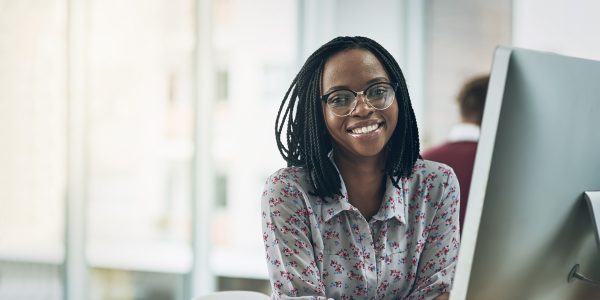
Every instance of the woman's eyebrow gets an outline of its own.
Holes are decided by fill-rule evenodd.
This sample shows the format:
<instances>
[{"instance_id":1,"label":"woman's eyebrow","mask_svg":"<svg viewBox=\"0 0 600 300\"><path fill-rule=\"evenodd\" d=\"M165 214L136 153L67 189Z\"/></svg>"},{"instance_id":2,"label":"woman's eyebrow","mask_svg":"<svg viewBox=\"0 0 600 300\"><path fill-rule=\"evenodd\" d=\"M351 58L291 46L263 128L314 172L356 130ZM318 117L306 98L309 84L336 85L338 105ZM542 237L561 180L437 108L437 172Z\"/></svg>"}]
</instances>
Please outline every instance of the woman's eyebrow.
<instances>
[{"instance_id":1,"label":"woman's eyebrow","mask_svg":"<svg viewBox=\"0 0 600 300\"><path fill-rule=\"evenodd\" d=\"M384 82L388 82L389 81L388 78L384 77L376 77L378 78L374 78L366 82L366 85L369 85L373 83L384 81ZM349 89L348 86L335 86L330 88L323 94L327 94L333 91L341 89Z\"/></svg>"},{"instance_id":2,"label":"woman's eyebrow","mask_svg":"<svg viewBox=\"0 0 600 300\"><path fill-rule=\"evenodd\" d=\"M350 89L346 86L334 86L330 88L323 94L327 94L336 90L345 89Z\"/></svg>"},{"instance_id":3,"label":"woman's eyebrow","mask_svg":"<svg viewBox=\"0 0 600 300\"><path fill-rule=\"evenodd\" d=\"M366 82L367 85L369 85L373 83L380 82L382 81L387 82L389 81L388 78L384 77L379 77L372 79Z\"/></svg>"}]
</instances>

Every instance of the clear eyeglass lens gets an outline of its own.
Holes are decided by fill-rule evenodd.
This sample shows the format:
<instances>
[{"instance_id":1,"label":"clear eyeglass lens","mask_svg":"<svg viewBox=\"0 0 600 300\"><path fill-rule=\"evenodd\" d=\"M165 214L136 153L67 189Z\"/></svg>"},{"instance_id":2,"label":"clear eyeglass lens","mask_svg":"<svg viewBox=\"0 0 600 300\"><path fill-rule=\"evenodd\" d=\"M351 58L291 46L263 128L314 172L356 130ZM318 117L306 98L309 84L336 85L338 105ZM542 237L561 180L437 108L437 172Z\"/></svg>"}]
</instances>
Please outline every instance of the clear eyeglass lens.
<instances>
[{"instance_id":1,"label":"clear eyeglass lens","mask_svg":"<svg viewBox=\"0 0 600 300\"><path fill-rule=\"evenodd\" d=\"M331 94L327 100L327 103L333 112L338 115L345 115L349 113L352 109L354 105L355 95L351 92L342 90Z\"/></svg>"},{"instance_id":2,"label":"clear eyeglass lens","mask_svg":"<svg viewBox=\"0 0 600 300\"><path fill-rule=\"evenodd\" d=\"M366 94L367 99L372 106L378 109L384 109L388 107L393 101L394 97L394 91L391 85L385 84L380 84L370 87Z\"/></svg>"}]
</instances>

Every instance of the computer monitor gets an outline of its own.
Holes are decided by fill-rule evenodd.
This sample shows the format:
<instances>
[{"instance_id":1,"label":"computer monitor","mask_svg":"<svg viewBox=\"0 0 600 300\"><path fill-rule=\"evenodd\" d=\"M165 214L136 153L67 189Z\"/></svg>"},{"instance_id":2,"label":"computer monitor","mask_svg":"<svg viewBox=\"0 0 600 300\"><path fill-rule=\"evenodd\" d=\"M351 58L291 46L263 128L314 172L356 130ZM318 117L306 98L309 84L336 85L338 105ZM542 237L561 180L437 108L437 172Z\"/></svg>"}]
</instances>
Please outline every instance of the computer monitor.
<instances>
[{"instance_id":1,"label":"computer monitor","mask_svg":"<svg viewBox=\"0 0 600 300\"><path fill-rule=\"evenodd\" d=\"M600 280L600 254L594 234L595 230L583 192L600 190L600 62L547 53L501 46L496 51L494 59L473 175L453 288L450 296L450 300L545 299L600 299L600 288L579 280L569 283L567 277L576 264L580 265L580 273L591 279Z\"/></svg>"}]
</instances>

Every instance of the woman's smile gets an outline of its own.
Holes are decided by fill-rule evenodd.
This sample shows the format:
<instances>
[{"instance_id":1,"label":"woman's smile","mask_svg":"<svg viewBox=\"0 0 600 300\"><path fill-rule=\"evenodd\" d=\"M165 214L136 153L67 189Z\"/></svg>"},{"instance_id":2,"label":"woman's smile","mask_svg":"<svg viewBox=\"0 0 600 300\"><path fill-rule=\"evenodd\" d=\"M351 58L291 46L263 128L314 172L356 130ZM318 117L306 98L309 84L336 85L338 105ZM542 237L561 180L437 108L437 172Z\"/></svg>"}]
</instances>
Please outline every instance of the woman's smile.
<instances>
[{"instance_id":1,"label":"woman's smile","mask_svg":"<svg viewBox=\"0 0 600 300\"><path fill-rule=\"evenodd\" d=\"M349 135L358 140L370 140L376 138L382 131L385 123L383 120L374 119L368 120L357 122L347 127L346 129Z\"/></svg>"}]
</instances>

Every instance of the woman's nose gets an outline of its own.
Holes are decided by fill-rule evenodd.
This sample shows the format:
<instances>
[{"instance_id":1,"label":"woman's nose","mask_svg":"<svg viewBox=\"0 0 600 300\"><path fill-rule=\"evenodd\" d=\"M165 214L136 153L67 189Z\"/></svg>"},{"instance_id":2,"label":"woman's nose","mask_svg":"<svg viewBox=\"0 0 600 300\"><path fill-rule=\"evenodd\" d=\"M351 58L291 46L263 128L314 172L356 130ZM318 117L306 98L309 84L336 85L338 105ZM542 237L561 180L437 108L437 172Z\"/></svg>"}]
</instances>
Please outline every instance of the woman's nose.
<instances>
[{"instance_id":1,"label":"woman's nose","mask_svg":"<svg viewBox=\"0 0 600 300\"><path fill-rule=\"evenodd\" d=\"M376 110L371 106L369 105L366 99L366 96L359 94L357 97L357 104L353 114L359 116L365 116Z\"/></svg>"}]
</instances>

